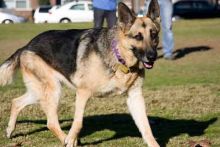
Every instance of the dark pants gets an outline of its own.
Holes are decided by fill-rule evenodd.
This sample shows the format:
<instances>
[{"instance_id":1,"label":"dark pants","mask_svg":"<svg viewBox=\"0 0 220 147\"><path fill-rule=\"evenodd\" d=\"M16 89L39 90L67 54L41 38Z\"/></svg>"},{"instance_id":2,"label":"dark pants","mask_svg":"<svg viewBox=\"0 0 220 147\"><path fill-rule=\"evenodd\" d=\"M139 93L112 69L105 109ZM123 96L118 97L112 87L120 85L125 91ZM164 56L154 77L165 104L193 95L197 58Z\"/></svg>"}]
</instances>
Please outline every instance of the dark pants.
<instances>
[{"instance_id":1,"label":"dark pants","mask_svg":"<svg viewBox=\"0 0 220 147\"><path fill-rule=\"evenodd\" d=\"M101 28L103 25L105 17L106 19L108 28L112 28L116 23L116 12L114 9L113 11L105 10L94 8L94 28Z\"/></svg>"}]
</instances>

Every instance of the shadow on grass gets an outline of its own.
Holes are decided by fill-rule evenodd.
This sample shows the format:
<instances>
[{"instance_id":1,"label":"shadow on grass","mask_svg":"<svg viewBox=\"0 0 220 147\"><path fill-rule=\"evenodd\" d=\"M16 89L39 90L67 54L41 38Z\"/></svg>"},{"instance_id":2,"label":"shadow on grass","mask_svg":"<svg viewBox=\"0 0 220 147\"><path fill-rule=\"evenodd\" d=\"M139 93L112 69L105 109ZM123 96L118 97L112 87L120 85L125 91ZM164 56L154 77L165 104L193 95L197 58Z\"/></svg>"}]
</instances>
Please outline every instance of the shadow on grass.
<instances>
[{"instance_id":1,"label":"shadow on grass","mask_svg":"<svg viewBox=\"0 0 220 147\"><path fill-rule=\"evenodd\" d=\"M139 133L137 128L129 114L108 114L106 115L90 116L84 118L84 126L81 132L80 136L83 137L87 136L96 132L106 130L104 129L110 130L115 132L115 135L107 139L105 139L88 143L83 143L80 145L96 145L101 143L105 141L108 141L123 138L128 136L133 137L141 137L140 133ZM168 142L170 138L172 138L181 134L187 134L190 136L199 136L203 135L205 130L212 124L217 121L217 118L213 118L209 120L205 121L201 121L182 119L173 120L159 117L149 117L151 123L151 127L153 130L154 135L157 139L161 147L165 147ZM32 134L39 132L48 130L46 126L26 133L15 134L13 137L24 136ZM46 120L23 120L16 123L27 123L46 124ZM67 120L61 120L60 123L68 122L66 123L70 124L61 128L64 130L69 130L71 126L69 125L72 123L72 118Z\"/></svg>"},{"instance_id":2,"label":"shadow on grass","mask_svg":"<svg viewBox=\"0 0 220 147\"><path fill-rule=\"evenodd\" d=\"M191 53L198 52L207 51L213 48L209 47L210 46L197 46L195 47L189 47L178 49L173 52L174 57L174 61L175 60L182 58L187 55ZM158 55L158 59L163 58L163 55L159 56ZM160 50L163 48L159 47L158 50Z\"/></svg>"}]
</instances>

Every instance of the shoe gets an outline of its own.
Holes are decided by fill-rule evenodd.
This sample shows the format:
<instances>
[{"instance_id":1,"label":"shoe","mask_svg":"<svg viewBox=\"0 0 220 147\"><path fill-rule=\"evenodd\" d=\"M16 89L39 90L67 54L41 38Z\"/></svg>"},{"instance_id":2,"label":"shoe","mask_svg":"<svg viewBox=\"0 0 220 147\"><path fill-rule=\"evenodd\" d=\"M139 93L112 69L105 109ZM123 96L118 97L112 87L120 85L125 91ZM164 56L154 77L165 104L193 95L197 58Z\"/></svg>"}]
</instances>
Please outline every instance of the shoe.
<instances>
[{"instance_id":1,"label":"shoe","mask_svg":"<svg viewBox=\"0 0 220 147\"><path fill-rule=\"evenodd\" d=\"M169 60L174 60L175 59L173 55L164 55L164 59Z\"/></svg>"}]
</instances>

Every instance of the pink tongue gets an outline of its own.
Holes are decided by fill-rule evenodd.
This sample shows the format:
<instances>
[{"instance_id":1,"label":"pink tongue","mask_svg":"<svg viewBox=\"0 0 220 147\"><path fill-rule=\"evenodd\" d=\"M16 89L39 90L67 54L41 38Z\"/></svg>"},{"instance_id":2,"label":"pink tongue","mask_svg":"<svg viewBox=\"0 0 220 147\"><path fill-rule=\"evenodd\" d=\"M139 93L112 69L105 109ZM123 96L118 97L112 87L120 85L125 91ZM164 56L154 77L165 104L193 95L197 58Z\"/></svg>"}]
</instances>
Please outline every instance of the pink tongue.
<instances>
[{"instance_id":1,"label":"pink tongue","mask_svg":"<svg viewBox=\"0 0 220 147\"><path fill-rule=\"evenodd\" d=\"M146 63L144 63L145 68L148 68L149 69L153 67L153 65Z\"/></svg>"}]
</instances>

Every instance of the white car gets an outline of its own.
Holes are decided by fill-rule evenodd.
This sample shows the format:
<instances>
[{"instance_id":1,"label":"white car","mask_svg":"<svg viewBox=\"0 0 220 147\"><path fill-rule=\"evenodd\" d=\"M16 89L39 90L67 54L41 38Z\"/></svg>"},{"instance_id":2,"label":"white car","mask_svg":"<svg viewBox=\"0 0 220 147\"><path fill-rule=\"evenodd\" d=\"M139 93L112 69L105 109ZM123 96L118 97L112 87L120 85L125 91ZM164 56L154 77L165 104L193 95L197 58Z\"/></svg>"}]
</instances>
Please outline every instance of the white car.
<instances>
[{"instance_id":1,"label":"white car","mask_svg":"<svg viewBox=\"0 0 220 147\"><path fill-rule=\"evenodd\" d=\"M15 15L2 12L0 12L0 23L4 24L17 23L25 22L25 18L24 17L20 17Z\"/></svg>"},{"instance_id":2,"label":"white car","mask_svg":"<svg viewBox=\"0 0 220 147\"><path fill-rule=\"evenodd\" d=\"M34 23L47 23L48 21L49 13L53 12L53 10L55 10L60 7L58 5L54 6L53 7L49 5L44 5L46 6L41 6L39 7L35 10L33 18L34 18Z\"/></svg>"},{"instance_id":3,"label":"white car","mask_svg":"<svg viewBox=\"0 0 220 147\"><path fill-rule=\"evenodd\" d=\"M92 22L93 20L93 7L91 2L89 1L77 1L79 2L74 1L66 4L53 11L49 13L48 22L49 23L61 23L78 22Z\"/></svg>"}]
</instances>

